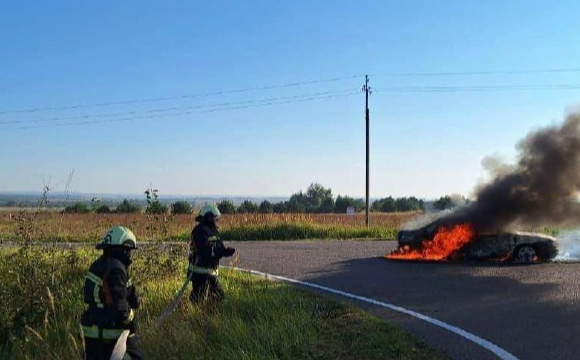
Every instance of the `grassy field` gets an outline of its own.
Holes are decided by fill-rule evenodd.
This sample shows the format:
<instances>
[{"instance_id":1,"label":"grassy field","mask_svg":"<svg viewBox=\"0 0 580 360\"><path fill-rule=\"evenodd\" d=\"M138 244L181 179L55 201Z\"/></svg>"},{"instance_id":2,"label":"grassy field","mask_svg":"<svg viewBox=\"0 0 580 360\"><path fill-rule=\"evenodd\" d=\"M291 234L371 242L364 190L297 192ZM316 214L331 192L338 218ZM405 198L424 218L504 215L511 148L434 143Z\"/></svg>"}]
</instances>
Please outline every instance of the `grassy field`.
<instances>
[{"instance_id":1,"label":"grassy field","mask_svg":"<svg viewBox=\"0 0 580 360\"><path fill-rule=\"evenodd\" d=\"M131 270L143 299L138 315L144 353L148 359L385 359L446 359L416 338L378 319L351 307L281 283L270 282L233 271L223 271L221 277L227 299L218 305L193 305L184 300L161 327L154 326L155 320L172 298L183 281L186 245L149 245L138 252ZM78 321L83 308L81 291L85 272L90 262L100 254L90 247L66 250L49 245L45 247L19 247L0 250L0 307L0 359L80 359L83 352L83 344Z\"/></svg>"},{"instance_id":2,"label":"grassy field","mask_svg":"<svg viewBox=\"0 0 580 360\"><path fill-rule=\"evenodd\" d=\"M35 241L56 241L89 242L99 240L111 225L122 225L130 227L140 240L184 240L189 238L189 234L194 224L194 215L174 215L118 214L62 214L50 211L38 213L32 220L34 212L0 212L0 241L11 241L21 238L29 238ZM340 214L246 214L224 215L220 221L222 238L226 240L261 240L370 238L382 238L393 239L400 225L417 217L419 213L371 213L371 227L366 228L364 214L351 216Z\"/></svg>"}]
</instances>

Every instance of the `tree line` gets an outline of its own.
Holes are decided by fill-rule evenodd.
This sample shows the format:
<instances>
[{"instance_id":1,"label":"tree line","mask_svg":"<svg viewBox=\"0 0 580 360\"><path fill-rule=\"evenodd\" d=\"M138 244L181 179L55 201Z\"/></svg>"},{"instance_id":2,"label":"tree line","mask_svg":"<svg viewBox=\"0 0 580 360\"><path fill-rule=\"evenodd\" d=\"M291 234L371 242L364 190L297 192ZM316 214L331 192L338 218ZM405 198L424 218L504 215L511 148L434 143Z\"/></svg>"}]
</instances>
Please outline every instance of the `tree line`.
<instances>
[{"instance_id":1,"label":"tree line","mask_svg":"<svg viewBox=\"0 0 580 360\"><path fill-rule=\"evenodd\" d=\"M292 195L289 200L276 203L270 203L267 199L258 204L246 200L236 207L232 201L228 200L223 200L217 204L220 211L225 214L244 213L346 213L349 206L356 212L364 211L366 205L364 199L338 195L335 200L332 194L332 190L317 183L312 183L305 192L300 191ZM381 212L393 212L424 211L428 205L432 208L439 210L443 210L452 208L458 204L453 200L451 196L443 196L437 200L429 203L414 197L402 197L398 198L388 197L373 201L370 211Z\"/></svg>"},{"instance_id":2,"label":"tree line","mask_svg":"<svg viewBox=\"0 0 580 360\"><path fill-rule=\"evenodd\" d=\"M287 200L274 203L264 199L260 204L247 200L236 206L231 200L224 199L216 204L222 214L273 213L346 213L348 208L352 208L357 213L365 210L365 199L339 195L334 199L331 188L326 188L318 183L311 183L305 192L301 190L293 195ZM393 212L424 211L427 207L439 210L449 209L456 206L456 201L447 195L440 198L435 201L429 202L412 196L395 198L390 196L373 201L371 207L371 211L378 212ZM77 202L72 205L65 207L64 212L69 213L138 213L142 211L142 207L135 202L125 199L115 208L100 203L98 199L94 199L88 204L84 202ZM194 207L186 201L177 201L169 205L160 202L157 189L147 189L145 192L147 204L144 210L146 214L160 214L164 213L183 214L189 214L194 211Z\"/></svg>"}]
</instances>

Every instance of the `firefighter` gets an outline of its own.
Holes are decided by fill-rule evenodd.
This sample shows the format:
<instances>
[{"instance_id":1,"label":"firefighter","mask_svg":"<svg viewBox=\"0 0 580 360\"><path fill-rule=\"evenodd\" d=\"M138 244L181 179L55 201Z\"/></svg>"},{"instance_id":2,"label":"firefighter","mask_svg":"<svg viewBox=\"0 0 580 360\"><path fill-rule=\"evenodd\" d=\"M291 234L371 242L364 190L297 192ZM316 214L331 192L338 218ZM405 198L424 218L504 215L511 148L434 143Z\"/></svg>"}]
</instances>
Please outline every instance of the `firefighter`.
<instances>
[{"instance_id":1,"label":"firefighter","mask_svg":"<svg viewBox=\"0 0 580 360\"><path fill-rule=\"evenodd\" d=\"M221 214L217 206L211 204L203 206L195 220L198 224L192 229L191 236L188 275L192 283L192 291L190 295L190 300L195 303L204 299L208 299L214 301L218 301L224 299L224 294L218 280L218 274L219 260L223 257L228 257L234 255L235 249L225 246L219 237L219 221Z\"/></svg>"},{"instance_id":2,"label":"firefighter","mask_svg":"<svg viewBox=\"0 0 580 360\"><path fill-rule=\"evenodd\" d=\"M135 288L131 283L128 273L128 269L132 261L132 253L137 247L135 235L128 228L121 226L113 226L95 248L103 250L103 254L93 263L86 274L84 288L84 302L89 306L83 314L81 320L85 343L85 360L109 360L118 339L124 330L130 330L126 342L126 351L124 359L144 359L137 345L135 311L139 307L140 301Z\"/></svg>"}]
</instances>

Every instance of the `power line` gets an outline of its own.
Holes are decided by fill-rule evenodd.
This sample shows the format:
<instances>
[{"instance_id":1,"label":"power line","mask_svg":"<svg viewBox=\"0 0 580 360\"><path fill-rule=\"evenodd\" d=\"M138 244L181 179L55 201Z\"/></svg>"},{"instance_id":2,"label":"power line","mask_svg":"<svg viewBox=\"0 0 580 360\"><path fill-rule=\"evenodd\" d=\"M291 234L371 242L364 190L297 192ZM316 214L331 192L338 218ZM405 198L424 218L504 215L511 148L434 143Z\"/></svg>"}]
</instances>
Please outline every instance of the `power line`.
<instances>
[{"instance_id":1,"label":"power line","mask_svg":"<svg viewBox=\"0 0 580 360\"><path fill-rule=\"evenodd\" d=\"M324 96L318 96L306 98L282 101L275 101L264 103L249 105L242 105L238 106L217 108L199 111L190 111L166 114L160 114L145 116L126 117L124 118L100 120L90 120L78 122L72 122L52 124L46 124L30 126L24 126L9 128L3 128L3 130L15 130L39 128L57 127L61 127L77 125L84 125L102 123L107 123L122 122L143 119L161 118L166 117L190 115L196 113L209 113L221 111L234 110L277 105L327 99L351 96L360 94L359 90L351 92Z\"/></svg>"},{"instance_id":2,"label":"power line","mask_svg":"<svg viewBox=\"0 0 580 360\"><path fill-rule=\"evenodd\" d=\"M184 99L222 95L235 94L248 92L268 90L317 84L353 79L362 77L362 75L352 75L354 76L349 76L323 79L274 85L254 87L231 90L181 95L153 98L148 98L110 102L106 102L87 104L82 104L63 106L53 107L33 108L18 110L12 110L0 111L0 115L39 112L61 110L67 110L83 108L112 106L117 105L125 105L139 103L158 102L163 101Z\"/></svg>"},{"instance_id":3,"label":"power line","mask_svg":"<svg viewBox=\"0 0 580 360\"><path fill-rule=\"evenodd\" d=\"M116 113L94 114L89 114L74 116L37 119L7 120L0 120L0 124L40 123L67 120L116 117L127 115L133 115L162 112L209 108L214 108L229 107L237 105L250 104L258 104L262 102L271 103L269 102L291 99L308 98L335 94L348 93L352 89L344 89L344 90L313 93L289 96L285 97L276 97L254 100L249 100L233 102L228 102L182 107L177 107L161 108L137 111L137 110ZM492 91L517 91L546 90L575 90L580 89L580 84L570 84L527 85L477 85L455 86L422 86L400 87L389 87L374 89L378 93L432 92L469 92Z\"/></svg>"},{"instance_id":4,"label":"power line","mask_svg":"<svg viewBox=\"0 0 580 360\"><path fill-rule=\"evenodd\" d=\"M352 75L350 76L338 77L288 83L276 85L260 86L229 90L210 92L162 97L152 98L146 98L118 101L105 102L48 107L41 107L16 110L10 110L0 111L0 116L11 114L41 112L61 110L69 110L82 108L101 107L165 101L234 94L249 92L270 90L291 87L310 85L361 78L365 75ZM519 70L491 71L441 72L377 73L368 76L379 77L418 77L441 76L460 76L483 75L507 75L528 74L551 73L576 73L580 72L580 68L561 68L559 69Z\"/></svg>"},{"instance_id":5,"label":"power line","mask_svg":"<svg viewBox=\"0 0 580 360\"><path fill-rule=\"evenodd\" d=\"M305 98L309 98L327 95L342 94L352 92L354 89L344 89L345 90L319 92L282 97L275 97L263 99L228 102L182 107L177 107L161 108L145 110L137 110L114 113L96 114L89 114L74 116L58 117L38 119L6 120L0 120L0 124L40 123L67 120L115 117L127 115L136 115L140 114L187 110L209 108L215 108L228 107L236 105L250 104L269 103L275 101L287 100Z\"/></svg>"},{"instance_id":6,"label":"power line","mask_svg":"<svg viewBox=\"0 0 580 360\"><path fill-rule=\"evenodd\" d=\"M377 73L369 75L375 77L426 77L449 76L496 75L515 75L530 74L553 73L580 73L580 68L562 68L560 69L547 69L525 70L510 70L488 71L475 71L453 72L432 72L398 73Z\"/></svg>"},{"instance_id":7,"label":"power line","mask_svg":"<svg viewBox=\"0 0 580 360\"><path fill-rule=\"evenodd\" d=\"M546 90L576 90L580 89L580 84L553 84L549 85L482 85L460 86L422 86L400 87L393 87L379 88L375 90L378 93L394 93L417 92L474 92L497 91L523 91Z\"/></svg>"}]
</instances>

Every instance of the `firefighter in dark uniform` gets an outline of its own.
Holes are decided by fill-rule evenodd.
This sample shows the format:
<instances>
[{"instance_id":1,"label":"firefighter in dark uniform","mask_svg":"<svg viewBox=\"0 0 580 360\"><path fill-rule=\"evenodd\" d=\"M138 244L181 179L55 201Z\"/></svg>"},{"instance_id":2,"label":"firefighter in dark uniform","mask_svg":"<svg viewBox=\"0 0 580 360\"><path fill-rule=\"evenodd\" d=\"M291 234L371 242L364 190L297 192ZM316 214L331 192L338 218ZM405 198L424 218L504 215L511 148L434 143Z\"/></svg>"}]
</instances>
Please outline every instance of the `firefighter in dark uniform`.
<instances>
[{"instance_id":1,"label":"firefighter in dark uniform","mask_svg":"<svg viewBox=\"0 0 580 360\"><path fill-rule=\"evenodd\" d=\"M195 220L198 224L193 229L191 235L188 275L192 282L192 291L189 298L193 302L199 302L205 299L216 301L224 299L224 294L218 280L218 274L219 260L223 257L228 257L233 255L236 249L225 246L219 236L218 224L221 214L217 206L210 204L203 207Z\"/></svg>"},{"instance_id":2,"label":"firefighter in dark uniform","mask_svg":"<svg viewBox=\"0 0 580 360\"><path fill-rule=\"evenodd\" d=\"M110 229L102 240L95 248L103 250L103 254L92 264L86 275L84 287L84 302L89 306L83 314L81 320L85 343L85 360L109 360L117 342L124 330L129 330L129 335L126 341L126 351L123 360L130 359L143 359L137 345L137 340L135 332L135 311L139 306L140 301L135 288L131 283L128 273L128 268L132 262L131 257L132 253L137 247L136 238L130 229L120 226L115 226Z\"/></svg>"}]
</instances>

